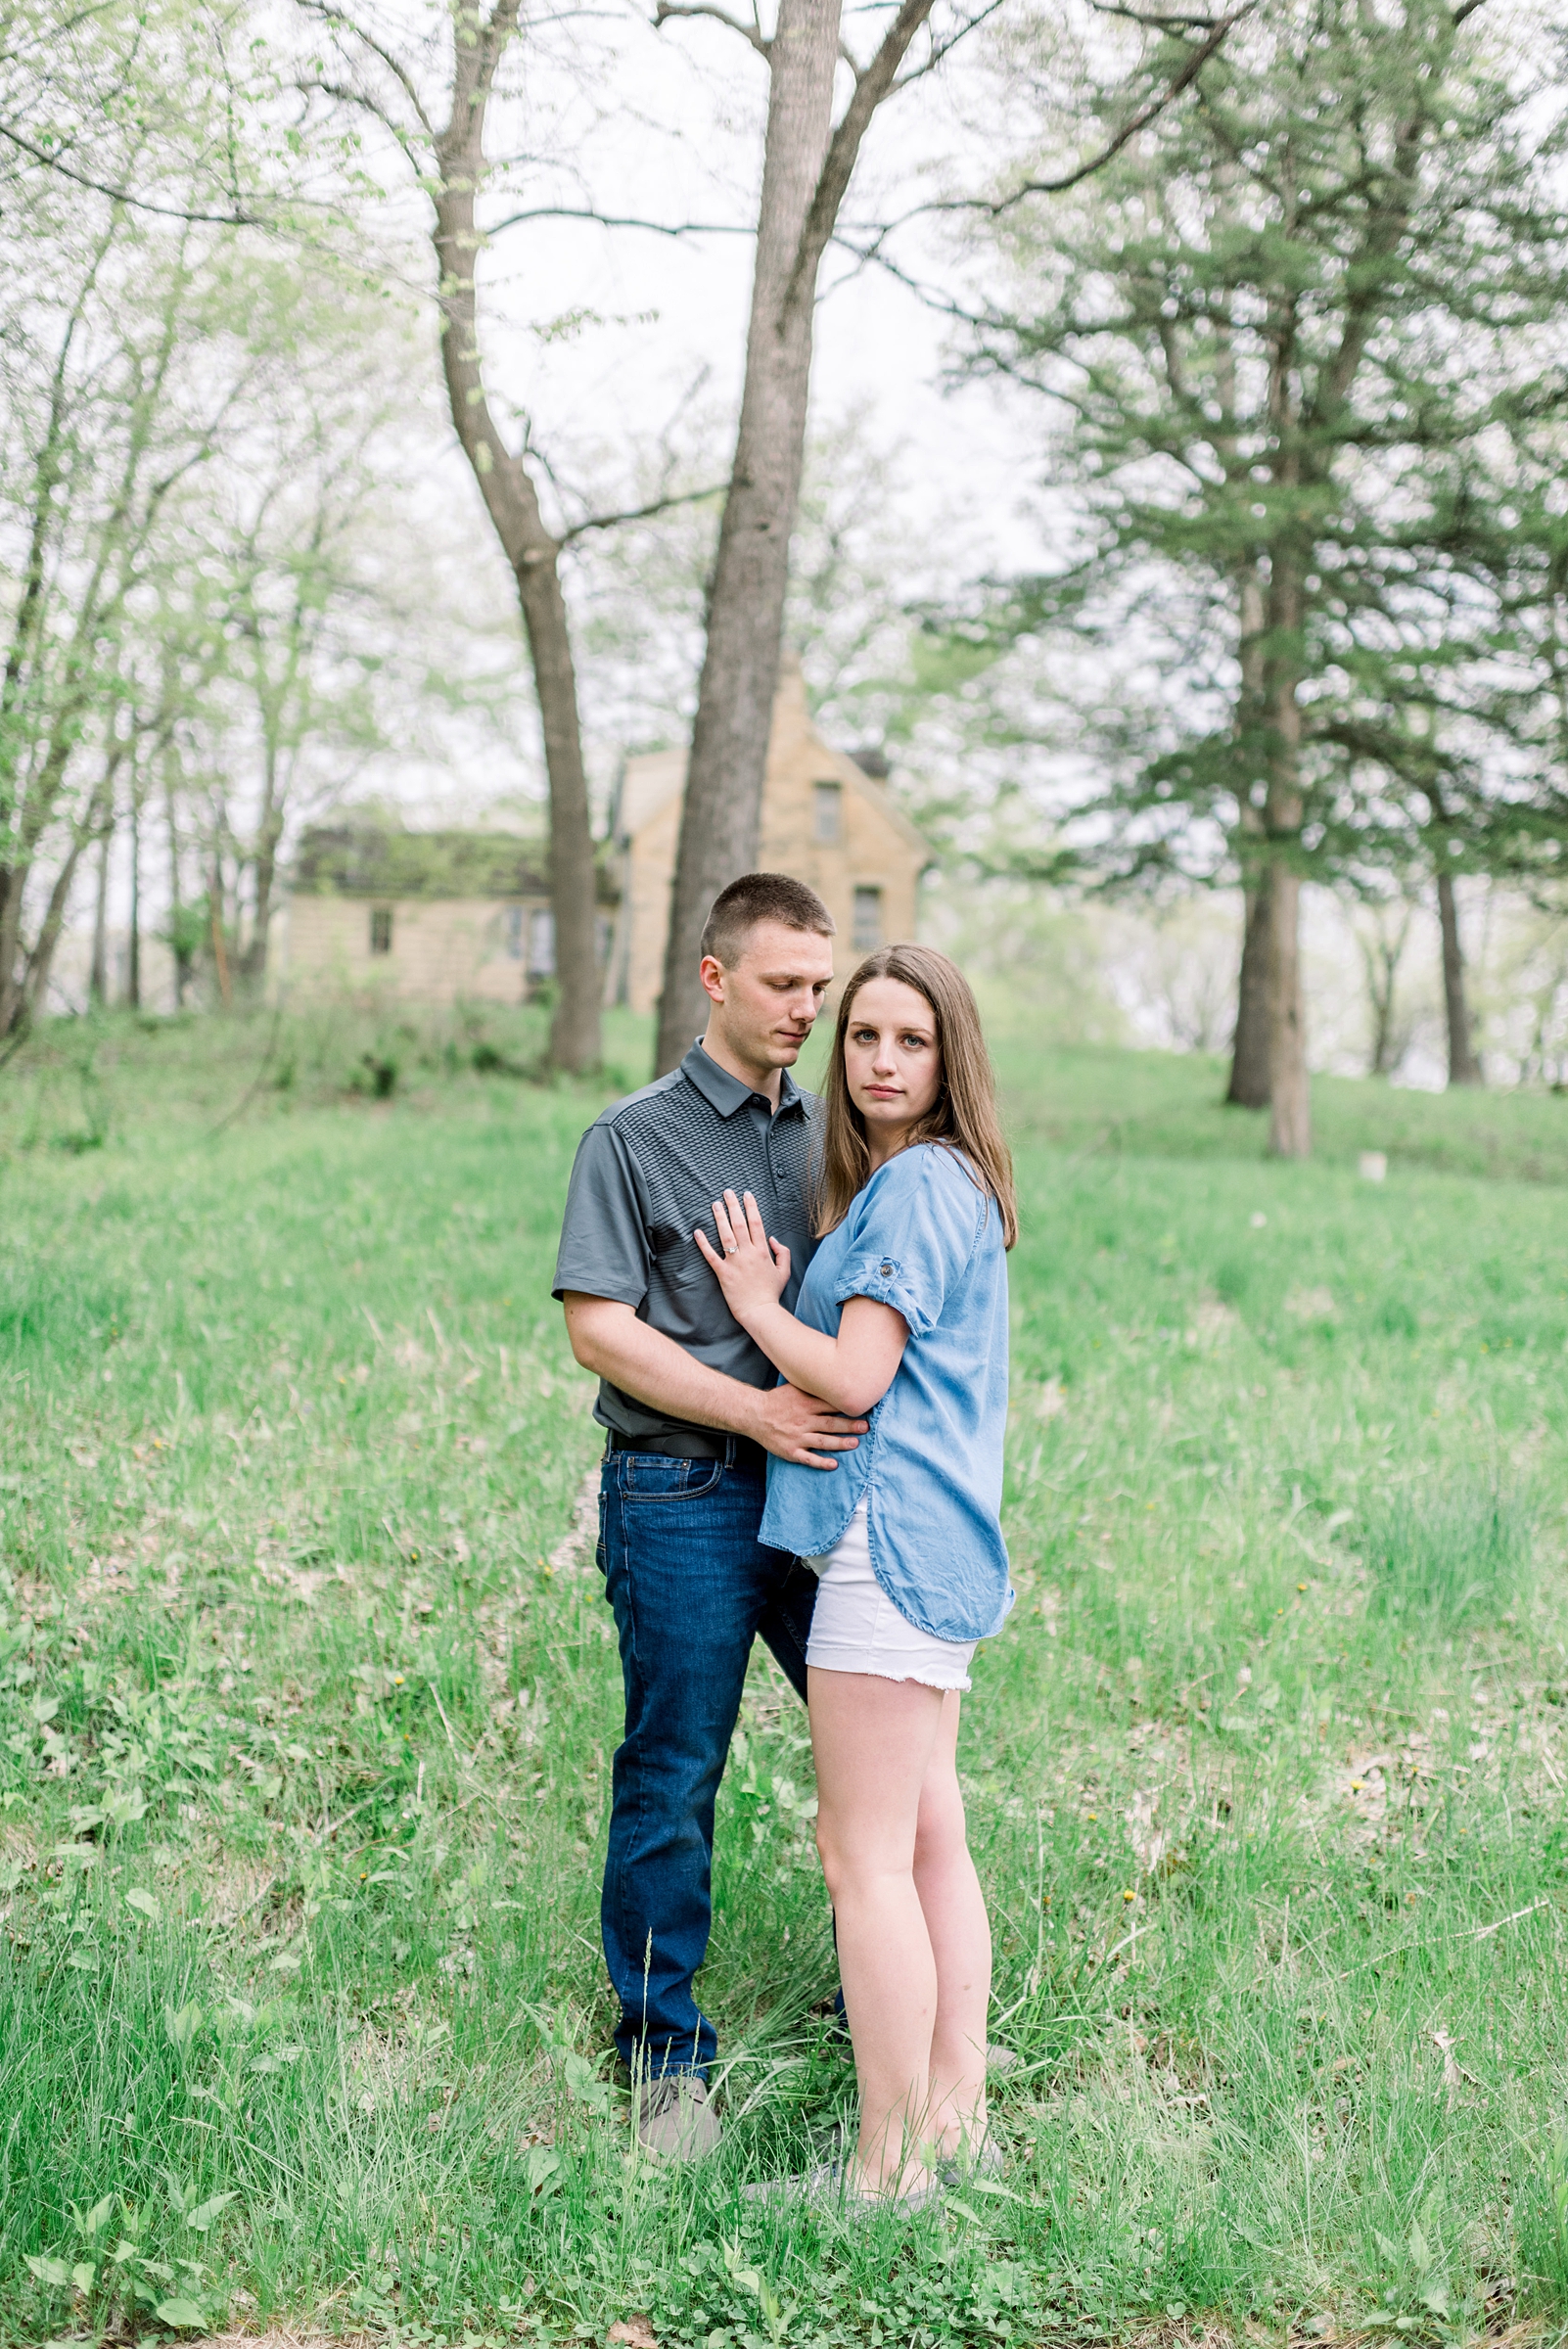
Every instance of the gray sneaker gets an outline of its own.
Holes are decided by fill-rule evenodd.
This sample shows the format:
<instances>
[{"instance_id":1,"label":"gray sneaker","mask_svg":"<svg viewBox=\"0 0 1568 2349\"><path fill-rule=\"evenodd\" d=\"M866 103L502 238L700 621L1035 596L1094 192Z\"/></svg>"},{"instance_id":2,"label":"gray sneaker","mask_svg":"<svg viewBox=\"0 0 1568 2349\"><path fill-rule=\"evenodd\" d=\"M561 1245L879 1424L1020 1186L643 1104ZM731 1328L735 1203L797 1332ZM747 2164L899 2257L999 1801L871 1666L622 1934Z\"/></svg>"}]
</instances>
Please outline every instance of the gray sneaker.
<instances>
[{"instance_id":1,"label":"gray sneaker","mask_svg":"<svg viewBox=\"0 0 1568 2349\"><path fill-rule=\"evenodd\" d=\"M997 2139L989 2135L976 2146L965 2146L939 2164L938 2174L944 2186L957 2190L970 2176L994 2181L1004 2174L1007 2164L1003 2148Z\"/></svg>"},{"instance_id":2,"label":"gray sneaker","mask_svg":"<svg viewBox=\"0 0 1568 2349\"><path fill-rule=\"evenodd\" d=\"M700 2076L686 2072L666 2074L646 2084L639 2092L637 2137L644 2151L658 2160L692 2161L706 2157L717 2147L721 2134L719 2121L710 2106L708 2085Z\"/></svg>"},{"instance_id":3,"label":"gray sneaker","mask_svg":"<svg viewBox=\"0 0 1568 2349\"><path fill-rule=\"evenodd\" d=\"M850 2185L844 2166L838 2161L822 2163L803 2175L747 2184L740 2188L744 2198L761 2201L809 2202L860 2218L888 2210L911 2212L922 2209L939 2197L944 2188L939 2178L932 2174L924 2185L899 2196L864 2193Z\"/></svg>"}]
</instances>

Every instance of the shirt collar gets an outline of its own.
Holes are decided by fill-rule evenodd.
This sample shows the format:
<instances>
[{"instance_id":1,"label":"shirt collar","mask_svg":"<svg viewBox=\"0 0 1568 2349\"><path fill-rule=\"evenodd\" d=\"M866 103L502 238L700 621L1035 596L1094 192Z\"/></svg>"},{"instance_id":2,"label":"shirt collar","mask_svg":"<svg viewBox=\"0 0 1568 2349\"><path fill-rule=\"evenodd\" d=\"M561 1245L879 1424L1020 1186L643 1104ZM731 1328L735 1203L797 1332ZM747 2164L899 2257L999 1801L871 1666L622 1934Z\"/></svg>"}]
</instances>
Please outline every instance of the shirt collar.
<instances>
[{"instance_id":1,"label":"shirt collar","mask_svg":"<svg viewBox=\"0 0 1568 2349\"><path fill-rule=\"evenodd\" d=\"M722 1068L705 1049L698 1038L683 1059L680 1072L726 1120L752 1099L759 1097L750 1086ZM780 1115L797 1108L806 1099L803 1090L795 1082L789 1070L781 1070Z\"/></svg>"}]
</instances>

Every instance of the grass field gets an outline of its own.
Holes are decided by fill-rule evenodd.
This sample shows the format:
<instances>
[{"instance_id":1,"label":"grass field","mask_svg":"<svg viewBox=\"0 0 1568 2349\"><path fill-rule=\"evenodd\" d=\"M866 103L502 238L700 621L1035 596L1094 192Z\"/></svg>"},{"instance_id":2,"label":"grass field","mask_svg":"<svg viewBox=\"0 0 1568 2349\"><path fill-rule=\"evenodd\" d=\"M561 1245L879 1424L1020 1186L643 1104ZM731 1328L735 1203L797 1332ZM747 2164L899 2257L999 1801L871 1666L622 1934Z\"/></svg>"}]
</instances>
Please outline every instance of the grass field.
<instances>
[{"instance_id":1,"label":"grass field","mask_svg":"<svg viewBox=\"0 0 1568 2349\"><path fill-rule=\"evenodd\" d=\"M1146 1054L1043 1054L997 1029L1022 1193L1007 1524L1020 1604L978 1662L960 1757L998 1945L994 2035L1020 2058L996 2089L1010 2167L916 2218L784 2217L737 2190L820 2144L845 2111L850 2070L811 2010L833 1986L803 1715L760 1661L721 1801L715 1943L702 1993L724 2033L726 2147L706 2170L669 2176L636 2161L609 2052L596 1901L619 1692L611 1621L573 1515L597 1442L548 1290L555 1223L576 1135L605 1094L519 1081L537 1037L522 1019L402 1035L389 1023L61 1027L0 1074L0 2331L16 2342L300 2324L430 2344L603 2339L616 2321L675 2347L1395 2333L1430 2343L1568 2318L1568 1101L1431 1099L1350 1083L1318 1087L1319 1161L1268 1165L1257 1119L1219 1110L1213 1065ZM611 1046L633 1083L647 1046L623 1025ZM1360 1148L1389 1151L1384 1186L1356 1178Z\"/></svg>"}]
</instances>

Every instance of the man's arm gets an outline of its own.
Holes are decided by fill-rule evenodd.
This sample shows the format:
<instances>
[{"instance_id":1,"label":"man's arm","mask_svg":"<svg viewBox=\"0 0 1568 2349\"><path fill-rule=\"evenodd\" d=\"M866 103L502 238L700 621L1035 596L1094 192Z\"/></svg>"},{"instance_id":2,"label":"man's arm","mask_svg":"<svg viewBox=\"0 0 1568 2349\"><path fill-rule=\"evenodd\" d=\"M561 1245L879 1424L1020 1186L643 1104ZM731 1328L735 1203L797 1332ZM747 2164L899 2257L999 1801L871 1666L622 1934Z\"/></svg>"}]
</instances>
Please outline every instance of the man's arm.
<instances>
[{"instance_id":1,"label":"man's arm","mask_svg":"<svg viewBox=\"0 0 1568 2349\"><path fill-rule=\"evenodd\" d=\"M867 1421L838 1413L829 1405L791 1386L758 1389L700 1363L671 1339L640 1320L633 1306L569 1289L563 1298L569 1341L579 1364L655 1408L684 1420L748 1437L780 1458L820 1469L833 1469L836 1460L819 1455L854 1450Z\"/></svg>"}]
</instances>

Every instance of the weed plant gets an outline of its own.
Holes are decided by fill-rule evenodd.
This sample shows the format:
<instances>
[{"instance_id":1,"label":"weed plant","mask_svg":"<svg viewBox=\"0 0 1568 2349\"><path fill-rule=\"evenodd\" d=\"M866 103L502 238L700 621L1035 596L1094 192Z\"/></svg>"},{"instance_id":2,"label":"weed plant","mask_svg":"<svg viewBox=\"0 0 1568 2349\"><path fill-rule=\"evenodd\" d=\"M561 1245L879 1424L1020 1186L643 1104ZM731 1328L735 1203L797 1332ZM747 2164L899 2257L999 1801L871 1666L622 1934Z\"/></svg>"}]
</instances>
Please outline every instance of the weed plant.
<instances>
[{"instance_id":1,"label":"weed plant","mask_svg":"<svg viewBox=\"0 0 1568 2349\"><path fill-rule=\"evenodd\" d=\"M662 2172L635 2158L597 1947L597 1903L620 1680L581 1497L598 1440L547 1289L571 1152L603 1092L521 1082L449 1026L416 1030L389 1098L348 1089L373 1034L263 1021L46 1036L0 1083L0 2328L18 2342L300 2321L431 2344L592 2339L640 2315L670 2347L1102 2339L1143 2326L1352 2326L1434 2342L1568 2311L1568 2065L1557 2004L1568 1916L1568 1591L1564 1580L1568 1212L1548 1181L1263 1164L1255 1123L1219 1111L1205 1064L1111 1054L1028 1064L1003 1044L1022 1185L1006 1516L1019 1604L978 1660L959 1757L997 1945L994 2035L1017 2058L993 2086L1006 2173L972 2178L931 2212L855 2224L745 2200L741 2186L818 2154L850 2112L851 2071L817 2010L834 1986L803 1713L760 1658L721 1798L714 1944L701 1994L722 2030L723 2150L700 2171ZM1446 1149L1486 1163L1497 1103L1435 1104ZM91 1040L101 1135L91 1148L51 1146L83 1126L77 1052ZM477 1039L527 1067L530 1013ZM1381 1147L1382 1088L1365 1088L1364 1142ZM1127 1123L1157 1094L1158 1153ZM633 1081L645 1040L627 1025L614 1040Z\"/></svg>"}]
</instances>

